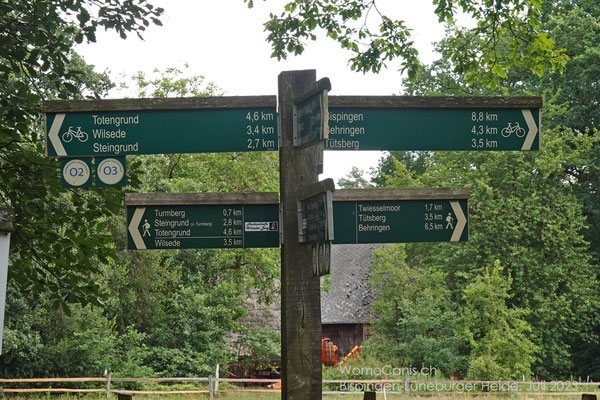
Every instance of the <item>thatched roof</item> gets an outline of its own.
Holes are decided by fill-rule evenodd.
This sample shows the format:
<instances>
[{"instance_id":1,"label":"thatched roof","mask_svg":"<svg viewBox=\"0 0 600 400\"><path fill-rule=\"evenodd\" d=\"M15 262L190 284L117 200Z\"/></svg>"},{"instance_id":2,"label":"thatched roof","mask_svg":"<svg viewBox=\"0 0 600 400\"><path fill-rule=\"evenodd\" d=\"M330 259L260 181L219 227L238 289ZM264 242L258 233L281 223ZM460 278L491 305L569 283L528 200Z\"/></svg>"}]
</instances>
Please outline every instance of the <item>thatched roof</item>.
<instances>
[{"instance_id":1,"label":"thatched roof","mask_svg":"<svg viewBox=\"0 0 600 400\"><path fill-rule=\"evenodd\" d=\"M372 262L372 250L383 246L379 244L353 244L349 245L336 245L332 247L331 284L328 292L322 294L321 300L322 324L329 324L371 323L372 318L371 313L374 301L374 292L368 282L370 277L370 271L369 267Z\"/></svg>"},{"instance_id":2,"label":"thatched roof","mask_svg":"<svg viewBox=\"0 0 600 400\"><path fill-rule=\"evenodd\" d=\"M331 285L328 292L322 292L321 305L323 324L367 323L371 322L371 312L374 300L374 293L368 282L370 275L369 265L372 261L372 250L383 246L376 244L353 244L349 245L332 245ZM281 327L281 319L280 300L277 296L275 301L268 305L260 302L257 295L246 299L247 316L240 321L249 326L261 326L280 331Z\"/></svg>"}]
</instances>

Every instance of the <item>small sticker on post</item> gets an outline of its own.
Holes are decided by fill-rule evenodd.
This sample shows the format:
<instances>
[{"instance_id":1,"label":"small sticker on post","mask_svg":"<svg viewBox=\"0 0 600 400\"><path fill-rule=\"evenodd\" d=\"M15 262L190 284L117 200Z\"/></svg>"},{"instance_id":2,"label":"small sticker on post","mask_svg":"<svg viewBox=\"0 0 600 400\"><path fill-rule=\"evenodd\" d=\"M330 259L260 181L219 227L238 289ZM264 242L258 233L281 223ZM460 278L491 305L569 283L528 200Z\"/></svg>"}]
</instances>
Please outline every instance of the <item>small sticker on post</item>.
<instances>
[{"instance_id":1,"label":"small sticker on post","mask_svg":"<svg viewBox=\"0 0 600 400\"><path fill-rule=\"evenodd\" d=\"M246 222L245 225L245 231L248 232L264 232L277 231L278 229L278 222L274 221L270 221L272 222Z\"/></svg>"}]
</instances>

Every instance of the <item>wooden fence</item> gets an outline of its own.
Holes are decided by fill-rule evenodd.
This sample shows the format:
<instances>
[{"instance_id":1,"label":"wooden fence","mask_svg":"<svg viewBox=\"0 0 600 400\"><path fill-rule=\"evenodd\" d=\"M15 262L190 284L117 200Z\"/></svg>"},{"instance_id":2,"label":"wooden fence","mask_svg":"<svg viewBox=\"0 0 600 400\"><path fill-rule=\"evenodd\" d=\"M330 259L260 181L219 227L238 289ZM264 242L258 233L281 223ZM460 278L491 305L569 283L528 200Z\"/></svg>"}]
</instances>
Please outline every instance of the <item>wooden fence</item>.
<instances>
[{"instance_id":1,"label":"wooden fence","mask_svg":"<svg viewBox=\"0 0 600 400\"><path fill-rule=\"evenodd\" d=\"M211 400L216 393L240 392L249 393L278 393L280 389L230 388L219 389L219 383L268 385L281 383L281 379L241 379L209 377L119 378L108 376L102 377L15 379L0 379L0 393L106 393L107 399L111 394L134 395L208 394ZM480 396L498 395L511 396L523 394L529 396L565 396L600 395L600 382L538 382L433 380L412 379L408 377L404 379L342 380L323 380L324 385L335 385L337 389L343 388L347 390L325 390L322 394L358 394L369 391L387 394L400 394L418 396ZM125 390L112 388L112 384L124 382L155 383L205 383L208 388L195 390ZM101 381L103 388L76 388L58 387L36 388L7 388L2 386L29 383L92 383Z\"/></svg>"}]
</instances>

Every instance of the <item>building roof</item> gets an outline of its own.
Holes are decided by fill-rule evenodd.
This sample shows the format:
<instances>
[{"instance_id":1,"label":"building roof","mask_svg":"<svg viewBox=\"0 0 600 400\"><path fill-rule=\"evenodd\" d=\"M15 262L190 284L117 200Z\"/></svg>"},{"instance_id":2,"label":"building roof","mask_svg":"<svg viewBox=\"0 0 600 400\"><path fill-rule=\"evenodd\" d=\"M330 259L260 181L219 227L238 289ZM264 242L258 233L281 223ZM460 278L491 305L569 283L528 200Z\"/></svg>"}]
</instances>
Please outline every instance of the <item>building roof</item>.
<instances>
[{"instance_id":1,"label":"building roof","mask_svg":"<svg viewBox=\"0 0 600 400\"><path fill-rule=\"evenodd\" d=\"M321 311L323 324L347 324L370 323L372 319L371 313L375 297L374 292L368 282L370 277L370 271L369 267L372 262L372 250L384 246L380 244L351 244L347 245L333 245L331 256L331 284L328 292L321 291ZM281 331L281 313L279 296L275 294L275 301L269 304L259 302L257 293L245 300L247 315L239 321L248 326L263 326L277 331ZM236 339L238 335L232 335L231 342Z\"/></svg>"},{"instance_id":2,"label":"building roof","mask_svg":"<svg viewBox=\"0 0 600 400\"><path fill-rule=\"evenodd\" d=\"M368 282L370 277L370 271L369 267L372 262L372 250L384 246L380 244L352 244L348 245L332 245L331 264L331 284L328 292L322 292L321 303L322 324L331 324L371 323L372 318L372 310L375 297L374 292Z\"/></svg>"}]
</instances>

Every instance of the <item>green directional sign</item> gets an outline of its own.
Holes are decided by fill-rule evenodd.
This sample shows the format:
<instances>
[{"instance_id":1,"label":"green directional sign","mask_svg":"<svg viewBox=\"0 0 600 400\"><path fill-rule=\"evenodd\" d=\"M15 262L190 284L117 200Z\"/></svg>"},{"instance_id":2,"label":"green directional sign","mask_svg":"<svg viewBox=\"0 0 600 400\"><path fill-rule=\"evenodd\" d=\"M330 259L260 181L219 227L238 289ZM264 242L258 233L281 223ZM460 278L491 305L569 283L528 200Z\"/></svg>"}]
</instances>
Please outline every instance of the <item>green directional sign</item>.
<instances>
[{"instance_id":1,"label":"green directional sign","mask_svg":"<svg viewBox=\"0 0 600 400\"><path fill-rule=\"evenodd\" d=\"M334 192L334 244L369 243L432 242L451 242L466 241L468 237L468 207L467 203L468 191L463 189L412 189L393 191L363 190L343 190Z\"/></svg>"},{"instance_id":2,"label":"green directional sign","mask_svg":"<svg viewBox=\"0 0 600 400\"><path fill-rule=\"evenodd\" d=\"M231 193L221 194L196 194L180 195L166 194L144 195L129 194L126 198L127 212L127 249L141 250L146 249L178 249L279 247L279 218L277 202L277 193L265 193L246 195Z\"/></svg>"},{"instance_id":3,"label":"green directional sign","mask_svg":"<svg viewBox=\"0 0 600 400\"><path fill-rule=\"evenodd\" d=\"M79 101L49 101L44 104L46 115L47 155L60 157L103 156L142 154L192 153L278 150L276 103L276 96L255 96L251 97L218 97L171 99L138 99Z\"/></svg>"},{"instance_id":4,"label":"green directional sign","mask_svg":"<svg viewBox=\"0 0 600 400\"><path fill-rule=\"evenodd\" d=\"M540 150L541 97L421 97L395 96L391 97L377 96L329 96L329 137L325 144L325 150L415 150L434 151L439 150L488 151L511 150Z\"/></svg>"},{"instance_id":5,"label":"green directional sign","mask_svg":"<svg viewBox=\"0 0 600 400\"><path fill-rule=\"evenodd\" d=\"M118 155L247 151L273 151L278 149L276 96L249 96L245 97L218 97L171 99L132 99L110 100L50 101L43 103L46 115L47 155L57 157L112 156ZM541 97L449 97L379 96L328 96L328 119L324 120L320 117L325 108L322 97L316 96L300 102L297 111L297 145L307 145L326 137L325 150L466 150L485 151L508 150L536 150L540 149Z\"/></svg>"}]
</instances>

